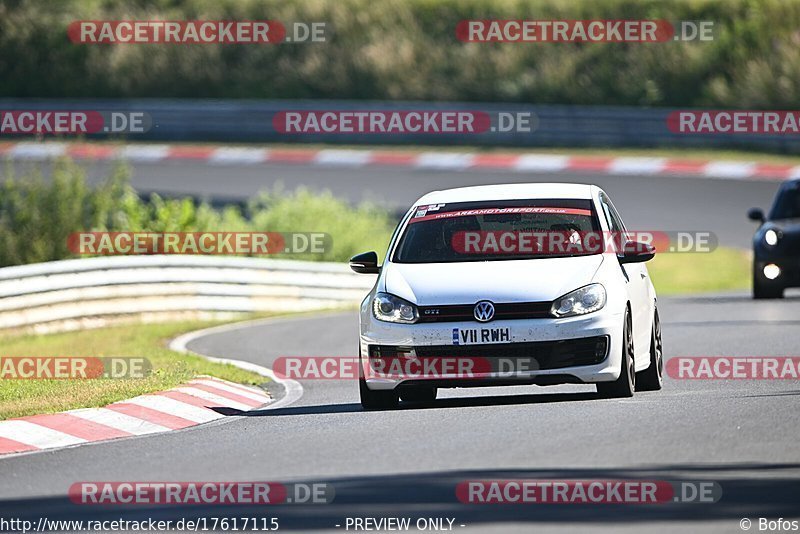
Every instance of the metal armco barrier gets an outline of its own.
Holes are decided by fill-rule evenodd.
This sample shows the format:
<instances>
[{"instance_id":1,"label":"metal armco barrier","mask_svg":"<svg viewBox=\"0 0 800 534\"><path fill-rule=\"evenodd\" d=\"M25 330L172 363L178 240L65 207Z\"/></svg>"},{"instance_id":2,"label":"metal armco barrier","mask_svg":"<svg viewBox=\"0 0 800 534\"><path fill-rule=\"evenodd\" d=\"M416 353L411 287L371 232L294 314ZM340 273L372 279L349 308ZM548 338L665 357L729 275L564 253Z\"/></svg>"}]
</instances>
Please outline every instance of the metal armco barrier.
<instances>
[{"instance_id":1,"label":"metal armco barrier","mask_svg":"<svg viewBox=\"0 0 800 534\"><path fill-rule=\"evenodd\" d=\"M127 141L185 141L369 144L405 144L534 147L652 147L660 146L717 148L722 147L754 148L785 152L800 152L800 136L792 135L726 134L704 134L686 135L669 132L666 120L672 109L624 107L465 103L345 101L174 100L144 99L98 100L40 100L0 99L0 111L49 110L144 112L152 119L152 126L147 133L126 135ZM479 134L368 134L346 133L324 134L285 134L275 130L272 120L277 113L290 110L305 111L444 111L451 110L519 113L532 112L536 129L530 133L514 132L487 132ZM89 138L104 139L108 134L88 134Z\"/></svg>"},{"instance_id":2,"label":"metal armco barrier","mask_svg":"<svg viewBox=\"0 0 800 534\"><path fill-rule=\"evenodd\" d=\"M319 310L357 304L375 283L375 277L353 274L346 264L229 257L152 255L86 258L0 268L0 329L25 327L63 321L152 313L187 312L246 312Z\"/></svg>"}]
</instances>

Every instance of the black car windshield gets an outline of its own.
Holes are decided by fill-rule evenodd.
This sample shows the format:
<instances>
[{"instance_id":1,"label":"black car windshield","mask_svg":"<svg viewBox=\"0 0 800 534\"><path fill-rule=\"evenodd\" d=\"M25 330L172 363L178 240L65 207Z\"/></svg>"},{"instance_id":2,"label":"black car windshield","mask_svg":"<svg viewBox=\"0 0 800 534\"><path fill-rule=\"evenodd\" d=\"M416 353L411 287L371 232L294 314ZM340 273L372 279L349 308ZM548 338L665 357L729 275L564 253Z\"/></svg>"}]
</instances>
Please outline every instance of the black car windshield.
<instances>
[{"instance_id":1,"label":"black car windshield","mask_svg":"<svg viewBox=\"0 0 800 534\"><path fill-rule=\"evenodd\" d=\"M795 184L782 190L776 199L775 204L771 213L770 219L789 219L800 218L800 184Z\"/></svg>"},{"instance_id":2,"label":"black car windshield","mask_svg":"<svg viewBox=\"0 0 800 534\"><path fill-rule=\"evenodd\" d=\"M599 223L591 201L579 199L476 202L417 206L396 246L393 261L399 263L436 263L518 259L588 255L600 252L602 247Z\"/></svg>"}]
</instances>

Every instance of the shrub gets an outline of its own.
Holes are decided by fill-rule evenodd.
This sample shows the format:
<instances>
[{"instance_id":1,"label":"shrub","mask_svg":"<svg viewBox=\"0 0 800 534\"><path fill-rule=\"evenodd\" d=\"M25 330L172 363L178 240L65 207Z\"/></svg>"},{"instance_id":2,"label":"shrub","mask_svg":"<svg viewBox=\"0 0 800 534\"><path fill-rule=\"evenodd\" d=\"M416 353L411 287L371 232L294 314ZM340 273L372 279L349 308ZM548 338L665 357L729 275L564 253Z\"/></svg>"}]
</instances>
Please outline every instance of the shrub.
<instances>
[{"instance_id":1,"label":"shrub","mask_svg":"<svg viewBox=\"0 0 800 534\"><path fill-rule=\"evenodd\" d=\"M55 162L51 180L45 181L36 170L21 178L14 177L10 165L5 172L6 176L0 187L0 266L5 266L63 259L76 256L67 249L67 238L71 233L81 231L138 231L143 232L242 231L297 232L325 232L332 237L332 248L323 254L279 255L299 259L321 261L345 261L354 254L366 250L382 250L386 248L393 224L391 216L373 204L352 206L328 192L314 193L305 189L289 192L278 189L263 192L250 202L244 211L234 205L217 209L189 198L165 199L155 194L144 200L128 185L128 170L122 166L117 166L103 183L94 188L87 185L83 169L67 159Z\"/></svg>"},{"instance_id":2,"label":"shrub","mask_svg":"<svg viewBox=\"0 0 800 534\"><path fill-rule=\"evenodd\" d=\"M511 102L607 105L747 107L793 109L800 100L800 60L796 53L800 24L800 3L796 0L598 0L587 2L556 0L417 0L375 2L371 0L110 0L19 0L0 3L0 95L18 97L307 98ZM80 45L67 42L66 29L70 22L82 19L276 19L288 25L295 21L327 21L329 39L324 43L265 45ZM454 29L459 20L477 18L713 20L715 39L710 42L621 43L465 44L456 40Z\"/></svg>"}]
</instances>

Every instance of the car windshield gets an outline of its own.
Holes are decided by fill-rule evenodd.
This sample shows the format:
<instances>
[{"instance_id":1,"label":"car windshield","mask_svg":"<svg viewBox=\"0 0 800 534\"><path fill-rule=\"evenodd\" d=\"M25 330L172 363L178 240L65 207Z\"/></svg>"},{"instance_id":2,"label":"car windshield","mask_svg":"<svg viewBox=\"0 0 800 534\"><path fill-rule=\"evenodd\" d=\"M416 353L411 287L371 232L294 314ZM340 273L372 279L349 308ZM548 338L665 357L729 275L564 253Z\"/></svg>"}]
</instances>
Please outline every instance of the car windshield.
<instances>
[{"instance_id":1,"label":"car windshield","mask_svg":"<svg viewBox=\"0 0 800 534\"><path fill-rule=\"evenodd\" d=\"M584 247L586 236L599 236L599 224L591 200L567 200L542 200L478 202L416 206L401 238L396 246L393 261L397 263L437 263L557 257L587 255L599 252L600 246Z\"/></svg>"},{"instance_id":2,"label":"car windshield","mask_svg":"<svg viewBox=\"0 0 800 534\"><path fill-rule=\"evenodd\" d=\"M794 184L793 186L783 190L778 196L771 214L771 219L789 219L800 218L800 184Z\"/></svg>"}]
</instances>

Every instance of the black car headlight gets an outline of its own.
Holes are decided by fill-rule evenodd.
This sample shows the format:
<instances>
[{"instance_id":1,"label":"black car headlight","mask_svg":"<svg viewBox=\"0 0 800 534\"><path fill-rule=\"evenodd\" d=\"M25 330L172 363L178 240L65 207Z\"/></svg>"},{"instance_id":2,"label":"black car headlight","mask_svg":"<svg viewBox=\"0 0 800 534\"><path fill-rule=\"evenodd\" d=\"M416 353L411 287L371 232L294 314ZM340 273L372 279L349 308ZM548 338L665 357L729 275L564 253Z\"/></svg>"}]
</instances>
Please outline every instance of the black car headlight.
<instances>
[{"instance_id":1,"label":"black car headlight","mask_svg":"<svg viewBox=\"0 0 800 534\"><path fill-rule=\"evenodd\" d=\"M551 308L552 315L561 318L582 315L597 311L603 308L606 303L606 292L603 286L598 283L594 283L575 290L555 300Z\"/></svg>"},{"instance_id":2,"label":"black car headlight","mask_svg":"<svg viewBox=\"0 0 800 534\"><path fill-rule=\"evenodd\" d=\"M768 229L764 234L763 238L765 243L769 246L776 246L780 238L779 232L773 229Z\"/></svg>"},{"instance_id":3,"label":"black car headlight","mask_svg":"<svg viewBox=\"0 0 800 534\"><path fill-rule=\"evenodd\" d=\"M389 322L410 324L417 322L419 316L417 308L415 305L403 299L387 293L377 293L373 300L372 307L374 317L379 320Z\"/></svg>"}]
</instances>

